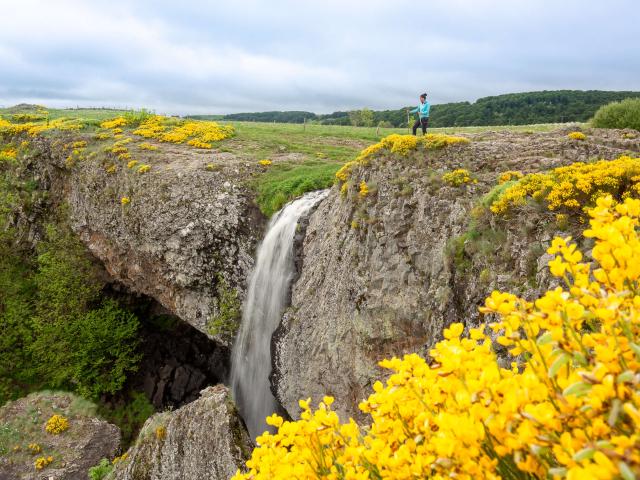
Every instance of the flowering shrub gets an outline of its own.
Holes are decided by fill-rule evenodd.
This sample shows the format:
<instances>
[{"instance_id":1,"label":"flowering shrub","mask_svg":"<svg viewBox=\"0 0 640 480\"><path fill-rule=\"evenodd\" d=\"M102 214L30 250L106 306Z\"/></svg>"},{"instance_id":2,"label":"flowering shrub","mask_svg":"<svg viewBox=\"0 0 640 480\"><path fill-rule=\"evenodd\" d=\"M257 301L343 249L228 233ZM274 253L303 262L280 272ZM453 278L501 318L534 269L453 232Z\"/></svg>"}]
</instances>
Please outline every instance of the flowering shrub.
<instances>
[{"instance_id":1,"label":"flowering shrub","mask_svg":"<svg viewBox=\"0 0 640 480\"><path fill-rule=\"evenodd\" d=\"M120 204L124 206L128 205L130 202L130 198L125 196L123 197L121 197Z\"/></svg>"},{"instance_id":2,"label":"flowering shrub","mask_svg":"<svg viewBox=\"0 0 640 480\"><path fill-rule=\"evenodd\" d=\"M68 419L58 414L54 414L53 416L49 418L45 425L45 429L48 433L56 435L61 433L65 431L69 428L69 423Z\"/></svg>"},{"instance_id":3,"label":"flowering shrub","mask_svg":"<svg viewBox=\"0 0 640 480\"><path fill-rule=\"evenodd\" d=\"M345 163L336 173L336 179L341 182L346 182L353 169L359 165L367 165L372 157L377 153L384 150L404 156L407 156L411 151L415 150L420 146L429 150L443 148L450 145L469 143L469 140L463 137L455 137L450 135L430 134L419 137L412 135L399 135L395 133L384 138L377 143L373 144L362 150L355 160Z\"/></svg>"},{"instance_id":4,"label":"flowering shrub","mask_svg":"<svg viewBox=\"0 0 640 480\"><path fill-rule=\"evenodd\" d=\"M155 430L155 435L158 440L162 440L165 439L166 435L166 428L163 426L158 426Z\"/></svg>"},{"instance_id":5,"label":"flowering shrub","mask_svg":"<svg viewBox=\"0 0 640 480\"><path fill-rule=\"evenodd\" d=\"M52 456L48 456L46 457L40 457L35 460L34 465L35 469L37 470L41 470L45 468L54 461Z\"/></svg>"},{"instance_id":6,"label":"flowering shrub","mask_svg":"<svg viewBox=\"0 0 640 480\"><path fill-rule=\"evenodd\" d=\"M272 163L272 161L267 159L263 159L265 160L260 160L258 163L263 166L270 166Z\"/></svg>"},{"instance_id":7,"label":"flowering shrub","mask_svg":"<svg viewBox=\"0 0 640 480\"><path fill-rule=\"evenodd\" d=\"M138 161L136 160L132 160L127 163L127 168L131 169L135 167L138 163Z\"/></svg>"},{"instance_id":8,"label":"flowering shrub","mask_svg":"<svg viewBox=\"0 0 640 480\"><path fill-rule=\"evenodd\" d=\"M477 183L477 179L471 175L469 171L465 169L457 169L450 172L447 172L442 175L442 180L447 183L453 186L461 186L470 183Z\"/></svg>"},{"instance_id":9,"label":"flowering shrub","mask_svg":"<svg viewBox=\"0 0 640 480\"><path fill-rule=\"evenodd\" d=\"M138 146L140 149L152 151L158 150L158 147L156 146L146 142L143 142L138 145Z\"/></svg>"},{"instance_id":10,"label":"flowering shrub","mask_svg":"<svg viewBox=\"0 0 640 480\"><path fill-rule=\"evenodd\" d=\"M139 174L143 174L147 172L151 169L151 166L147 164L142 164L144 165L140 165L140 166L137 171L138 171Z\"/></svg>"},{"instance_id":11,"label":"flowering shrub","mask_svg":"<svg viewBox=\"0 0 640 480\"><path fill-rule=\"evenodd\" d=\"M116 165L109 165L105 170L107 174L114 174L117 170L117 169Z\"/></svg>"},{"instance_id":12,"label":"flowering shrub","mask_svg":"<svg viewBox=\"0 0 640 480\"><path fill-rule=\"evenodd\" d=\"M526 175L513 185L505 189L499 197L491 206L491 211L495 214L503 214L515 207L525 204L528 199L532 199L546 202L548 209L553 211L562 208L574 210L581 210L582 206L593 205L598 197L610 194L619 199L631 195L636 195L640 193L640 158L632 158L625 155L613 161L602 160L592 163L577 162L569 166L556 168L546 173L536 173Z\"/></svg>"},{"instance_id":13,"label":"flowering shrub","mask_svg":"<svg viewBox=\"0 0 640 480\"><path fill-rule=\"evenodd\" d=\"M498 184L502 184L506 183L510 181L517 180L523 177L524 175L519 171L514 171L511 170L501 173L498 179Z\"/></svg>"},{"instance_id":14,"label":"flowering shrub","mask_svg":"<svg viewBox=\"0 0 640 480\"><path fill-rule=\"evenodd\" d=\"M581 132L576 131L568 134L567 137L574 140L584 140L586 139L586 135L585 134Z\"/></svg>"},{"instance_id":15,"label":"flowering shrub","mask_svg":"<svg viewBox=\"0 0 640 480\"><path fill-rule=\"evenodd\" d=\"M11 135L15 135L25 133L33 137L37 136L46 131L53 130L59 130L63 131L74 130L79 130L83 128L83 124L77 119L71 119L59 118L48 122L39 122L13 123L0 119L0 133L6 133Z\"/></svg>"},{"instance_id":16,"label":"flowering shrub","mask_svg":"<svg viewBox=\"0 0 640 480\"><path fill-rule=\"evenodd\" d=\"M41 453L42 449L40 445L36 443L30 443L28 446L28 448L33 455L40 453Z\"/></svg>"},{"instance_id":17,"label":"flowering shrub","mask_svg":"<svg viewBox=\"0 0 640 480\"><path fill-rule=\"evenodd\" d=\"M124 126L127 124L127 120L123 117L117 117L112 119L104 121L100 124L100 127L104 129L114 129L118 127Z\"/></svg>"},{"instance_id":18,"label":"flowering shrub","mask_svg":"<svg viewBox=\"0 0 640 480\"><path fill-rule=\"evenodd\" d=\"M366 197L368 195L369 191L369 189L367 184L363 179L360 183L359 188L359 196L362 198Z\"/></svg>"},{"instance_id":19,"label":"flowering shrub","mask_svg":"<svg viewBox=\"0 0 640 480\"><path fill-rule=\"evenodd\" d=\"M370 418L370 426L361 427L351 419L343 424L331 407L334 398L325 397L314 411L307 400L300 402L300 420L287 421L275 414L267 418L267 423L277 428L277 432L260 435L245 473L237 472L233 480L309 478L336 479L430 478L489 479L580 479L637 478L640 471L640 265L636 260L640 254L640 200L628 199L619 205L609 196L598 200L585 235L596 240L592 253L596 264L582 261L582 255L569 238L555 238L548 252L556 257L549 263L551 273L565 283L532 302L495 290L480 310L496 319L489 327L516 360L508 367L501 366L486 328L470 328L465 336L463 324L456 323L444 330L444 339L430 351L431 363L414 354L381 362L381 366L394 372L385 384L376 381L370 397L359 405Z\"/></svg>"},{"instance_id":20,"label":"flowering shrub","mask_svg":"<svg viewBox=\"0 0 640 480\"><path fill-rule=\"evenodd\" d=\"M221 141L234 135L235 131L232 126L220 125L216 122L206 121L178 121L177 123L165 117L157 115L153 115L144 120L140 125L133 133L146 138L153 138L162 142L175 143L177 144L186 143L197 148L212 148L212 142Z\"/></svg>"}]
</instances>

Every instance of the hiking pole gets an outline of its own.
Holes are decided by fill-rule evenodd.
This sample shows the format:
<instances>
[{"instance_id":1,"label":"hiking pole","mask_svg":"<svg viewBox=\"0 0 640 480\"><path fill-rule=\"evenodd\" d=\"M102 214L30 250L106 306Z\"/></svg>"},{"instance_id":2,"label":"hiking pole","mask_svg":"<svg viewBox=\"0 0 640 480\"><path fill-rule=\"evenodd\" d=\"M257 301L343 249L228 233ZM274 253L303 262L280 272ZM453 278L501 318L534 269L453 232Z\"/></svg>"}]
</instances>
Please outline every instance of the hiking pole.
<instances>
[{"instance_id":1,"label":"hiking pole","mask_svg":"<svg viewBox=\"0 0 640 480\"><path fill-rule=\"evenodd\" d=\"M407 125L408 133L411 133L410 126L410 114L408 109L406 110L407 114Z\"/></svg>"}]
</instances>

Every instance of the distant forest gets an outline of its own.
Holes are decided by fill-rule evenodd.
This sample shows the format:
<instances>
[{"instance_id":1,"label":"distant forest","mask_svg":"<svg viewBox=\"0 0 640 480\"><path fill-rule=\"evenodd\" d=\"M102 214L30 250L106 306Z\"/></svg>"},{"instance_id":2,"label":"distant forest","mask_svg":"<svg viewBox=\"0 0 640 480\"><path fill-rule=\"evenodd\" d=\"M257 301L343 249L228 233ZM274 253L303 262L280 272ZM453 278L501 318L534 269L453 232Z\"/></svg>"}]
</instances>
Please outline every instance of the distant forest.
<instances>
[{"instance_id":1,"label":"distant forest","mask_svg":"<svg viewBox=\"0 0 640 480\"><path fill-rule=\"evenodd\" d=\"M521 125L543 123L584 122L591 118L599 107L605 104L631 97L640 97L640 92L622 91L598 91L560 90L509 94L480 98L475 103L463 102L431 105L430 126L437 127L503 125ZM366 109L354 111L340 111L329 114L319 114L301 111L282 111L228 114L220 116L195 115L190 118L286 123L298 123L309 122L330 125L352 125L405 127L407 123L406 109L412 106L395 110L373 111Z\"/></svg>"}]
</instances>

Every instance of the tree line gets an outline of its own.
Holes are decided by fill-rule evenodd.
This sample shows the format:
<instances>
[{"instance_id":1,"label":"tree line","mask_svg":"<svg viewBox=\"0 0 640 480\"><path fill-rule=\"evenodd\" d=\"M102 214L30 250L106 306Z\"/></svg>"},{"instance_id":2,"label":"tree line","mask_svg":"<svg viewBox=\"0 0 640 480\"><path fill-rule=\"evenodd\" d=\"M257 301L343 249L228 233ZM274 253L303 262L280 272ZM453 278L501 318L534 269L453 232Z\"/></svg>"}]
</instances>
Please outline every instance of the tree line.
<instances>
[{"instance_id":1,"label":"tree line","mask_svg":"<svg viewBox=\"0 0 640 480\"><path fill-rule=\"evenodd\" d=\"M601 105L627 98L640 98L640 92L624 91L601 91L559 90L508 94L481 98L474 102L460 102L431 105L430 127L506 125L521 125L543 123L584 122L591 118ZM378 111L365 108L358 110L334 112L330 114L319 114L303 111L279 111L229 114L221 116L199 115L192 118L264 122L291 123L301 123L305 122L328 125L407 127L407 110L412 106L393 110L384 110Z\"/></svg>"}]
</instances>

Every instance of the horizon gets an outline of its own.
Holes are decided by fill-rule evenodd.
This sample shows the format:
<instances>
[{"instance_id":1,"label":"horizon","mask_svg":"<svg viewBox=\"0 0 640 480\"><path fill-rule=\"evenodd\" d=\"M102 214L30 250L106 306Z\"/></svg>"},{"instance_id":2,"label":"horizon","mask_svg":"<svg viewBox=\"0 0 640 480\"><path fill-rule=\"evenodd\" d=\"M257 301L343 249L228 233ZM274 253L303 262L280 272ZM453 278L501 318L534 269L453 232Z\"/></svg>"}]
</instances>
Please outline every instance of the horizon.
<instances>
[{"instance_id":1,"label":"horizon","mask_svg":"<svg viewBox=\"0 0 640 480\"><path fill-rule=\"evenodd\" d=\"M168 115L177 115L181 117L197 116L243 114L279 112L299 112L312 113L316 115L329 115L333 113L344 112L348 110L336 110L328 112L320 112L302 109L300 110L264 110L233 112L211 113L191 113L189 112L176 114L172 113L160 112L155 109L143 106L138 108L125 106L95 105L85 105L87 106L72 105L56 107L44 104L36 104L25 102L20 102L10 105L6 105L0 104L0 109L8 109L24 105L30 105L63 110L112 110L117 111L128 110L133 111L143 109L155 114ZM563 89L561 90L545 90L513 92L502 93L476 98L472 100L455 100L451 102L444 102L440 103L430 102L431 106L453 103L465 103L473 104L482 99L518 94L566 91L573 92L587 92L596 91L619 92L619 90L610 90L588 89L581 90L575 89ZM410 106L409 104L395 108L374 108L367 106L357 107L351 110L366 108L374 111L397 110ZM634 93L640 93L640 90L636 91L630 90L623 90L623 92Z\"/></svg>"}]
</instances>

